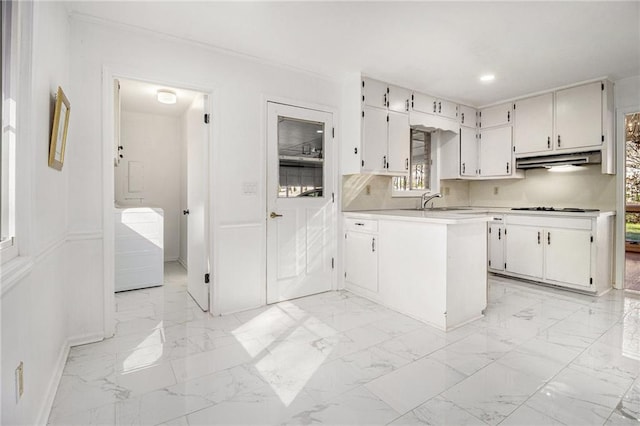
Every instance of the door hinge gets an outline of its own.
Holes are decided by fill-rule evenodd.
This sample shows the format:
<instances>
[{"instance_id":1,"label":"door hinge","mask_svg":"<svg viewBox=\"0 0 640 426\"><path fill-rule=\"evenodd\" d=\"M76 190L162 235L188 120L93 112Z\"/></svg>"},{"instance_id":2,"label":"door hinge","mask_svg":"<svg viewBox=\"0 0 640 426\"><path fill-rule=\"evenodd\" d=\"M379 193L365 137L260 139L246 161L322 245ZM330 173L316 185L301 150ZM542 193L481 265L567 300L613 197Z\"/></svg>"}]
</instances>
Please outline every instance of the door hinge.
<instances>
[{"instance_id":1,"label":"door hinge","mask_svg":"<svg viewBox=\"0 0 640 426\"><path fill-rule=\"evenodd\" d=\"M331 263L331 268L334 269L334 259L332 256Z\"/></svg>"},{"instance_id":2,"label":"door hinge","mask_svg":"<svg viewBox=\"0 0 640 426\"><path fill-rule=\"evenodd\" d=\"M362 84L363 89L365 86L365 82L363 79Z\"/></svg>"},{"instance_id":3,"label":"door hinge","mask_svg":"<svg viewBox=\"0 0 640 426\"><path fill-rule=\"evenodd\" d=\"M489 260L488 262L489 268L491 265L491 260Z\"/></svg>"},{"instance_id":4,"label":"door hinge","mask_svg":"<svg viewBox=\"0 0 640 426\"><path fill-rule=\"evenodd\" d=\"M593 284L593 279L594 278L590 277L589 282L591 284Z\"/></svg>"},{"instance_id":5,"label":"door hinge","mask_svg":"<svg viewBox=\"0 0 640 426\"><path fill-rule=\"evenodd\" d=\"M505 261L504 266L505 271L507 268L507 264Z\"/></svg>"},{"instance_id":6,"label":"door hinge","mask_svg":"<svg viewBox=\"0 0 640 426\"><path fill-rule=\"evenodd\" d=\"M361 166L364 167L365 163L364 164L364 160L361 160Z\"/></svg>"},{"instance_id":7,"label":"door hinge","mask_svg":"<svg viewBox=\"0 0 640 426\"><path fill-rule=\"evenodd\" d=\"M362 99L363 104L365 100L365 96L363 94Z\"/></svg>"},{"instance_id":8,"label":"door hinge","mask_svg":"<svg viewBox=\"0 0 640 426\"><path fill-rule=\"evenodd\" d=\"M387 113L387 116L386 121L389 122L389 116Z\"/></svg>"},{"instance_id":9,"label":"door hinge","mask_svg":"<svg viewBox=\"0 0 640 426\"><path fill-rule=\"evenodd\" d=\"M601 135L601 142L605 142L605 136L603 135Z\"/></svg>"},{"instance_id":10,"label":"door hinge","mask_svg":"<svg viewBox=\"0 0 640 426\"><path fill-rule=\"evenodd\" d=\"M208 114L204 114L204 122L205 124L209 124L210 120L210 114L206 113Z\"/></svg>"},{"instance_id":11,"label":"door hinge","mask_svg":"<svg viewBox=\"0 0 640 426\"><path fill-rule=\"evenodd\" d=\"M362 118L366 117L365 116L365 112L363 110L362 112Z\"/></svg>"},{"instance_id":12,"label":"door hinge","mask_svg":"<svg viewBox=\"0 0 640 426\"><path fill-rule=\"evenodd\" d=\"M504 232L505 237L507 234L507 230L505 227Z\"/></svg>"},{"instance_id":13,"label":"door hinge","mask_svg":"<svg viewBox=\"0 0 640 426\"><path fill-rule=\"evenodd\" d=\"M591 234L590 238L590 242L593 243L594 239L593 241L593 237Z\"/></svg>"},{"instance_id":14,"label":"door hinge","mask_svg":"<svg viewBox=\"0 0 640 426\"><path fill-rule=\"evenodd\" d=\"M332 191L332 203L335 203L335 195Z\"/></svg>"},{"instance_id":15,"label":"door hinge","mask_svg":"<svg viewBox=\"0 0 640 426\"><path fill-rule=\"evenodd\" d=\"M604 91L605 87L604 83L601 83L601 91Z\"/></svg>"},{"instance_id":16,"label":"door hinge","mask_svg":"<svg viewBox=\"0 0 640 426\"><path fill-rule=\"evenodd\" d=\"M347 234L345 232L345 239L347 239Z\"/></svg>"},{"instance_id":17,"label":"door hinge","mask_svg":"<svg viewBox=\"0 0 640 426\"><path fill-rule=\"evenodd\" d=\"M208 273L207 272L204 276L204 283L207 284L210 282L210 274Z\"/></svg>"},{"instance_id":18,"label":"door hinge","mask_svg":"<svg viewBox=\"0 0 640 426\"><path fill-rule=\"evenodd\" d=\"M489 232L491 235L492 230L491 232L491 227L489 227Z\"/></svg>"},{"instance_id":19,"label":"door hinge","mask_svg":"<svg viewBox=\"0 0 640 426\"><path fill-rule=\"evenodd\" d=\"M516 109L516 105L514 102L513 107L514 111Z\"/></svg>"},{"instance_id":20,"label":"door hinge","mask_svg":"<svg viewBox=\"0 0 640 426\"><path fill-rule=\"evenodd\" d=\"M513 147L513 152L517 151L516 150L516 148L514 145Z\"/></svg>"},{"instance_id":21,"label":"door hinge","mask_svg":"<svg viewBox=\"0 0 640 426\"><path fill-rule=\"evenodd\" d=\"M344 274L345 280L347 277L347 272L345 272Z\"/></svg>"},{"instance_id":22,"label":"door hinge","mask_svg":"<svg viewBox=\"0 0 640 426\"><path fill-rule=\"evenodd\" d=\"M332 127L332 138L335 138L335 127Z\"/></svg>"}]
</instances>

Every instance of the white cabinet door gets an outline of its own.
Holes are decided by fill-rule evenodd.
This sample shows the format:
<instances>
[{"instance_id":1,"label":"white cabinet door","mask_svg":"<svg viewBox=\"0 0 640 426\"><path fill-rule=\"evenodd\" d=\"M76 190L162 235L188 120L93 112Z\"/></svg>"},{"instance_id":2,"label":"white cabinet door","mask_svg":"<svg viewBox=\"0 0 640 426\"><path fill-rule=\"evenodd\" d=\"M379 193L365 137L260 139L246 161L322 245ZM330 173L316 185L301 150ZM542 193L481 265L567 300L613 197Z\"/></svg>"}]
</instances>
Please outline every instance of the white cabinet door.
<instances>
[{"instance_id":1,"label":"white cabinet door","mask_svg":"<svg viewBox=\"0 0 640 426\"><path fill-rule=\"evenodd\" d=\"M476 109L463 105L459 105L458 110L458 117L460 126L475 128L477 124L476 121L476 113L477 113Z\"/></svg>"},{"instance_id":2,"label":"white cabinet door","mask_svg":"<svg viewBox=\"0 0 640 426\"><path fill-rule=\"evenodd\" d=\"M377 236L371 234L356 232L347 232L345 246L345 281L373 292L378 292L378 275Z\"/></svg>"},{"instance_id":3,"label":"white cabinet door","mask_svg":"<svg viewBox=\"0 0 640 426\"><path fill-rule=\"evenodd\" d=\"M546 234L544 239L545 249L545 279L571 284L575 286L590 287L591 269L591 232L586 230L568 229L545 229Z\"/></svg>"},{"instance_id":4,"label":"white cabinet door","mask_svg":"<svg viewBox=\"0 0 640 426\"><path fill-rule=\"evenodd\" d=\"M506 271L531 277L541 279L543 276L543 247L542 243L543 233L542 229L538 227L519 225L507 225L505 229L508 233L505 244L505 253Z\"/></svg>"},{"instance_id":5,"label":"white cabinet door","mask_svg":"<svg viewBox=\"0 0 640 426\"><path fill-rule=\"evenodd\" d=\"M388 148L387 159L388 165L387 172L396 173L404 174L408 173L409 167L410 135L410 131L408 115L400 113L389 111L388 132Z\"/></svg>"},{"instance_id":6,"label":"white cabinet door","mask_svg":"<svg viewBox=\"0 0 640 426\"><path fill-rule=\"evenodd\" d=\"M444 100L437 100L437 109L436 113L446 118L453 119L457 119L458 111L458 105L452 102Z\"/></svg>"},{"instance_id":7,"label":"white cabinet door","mask_svg":"<svg viewBox=\"0 0 640 426\"><path fill-rule=\"evenodd\" d=\"M512 128L509 126L483 130L480 133L479 148L479 168L481 176L507 176L512 174Z\"/></svg>"},{"instance_id":8,"label":"white cabinet door","mask_svg":"<svg viewBox=\"0 0 640 426\"><path fill-rule=\"evenodd\" d=\"M505 262L504 255L504 226L500 223L489 223L488 228L488 267L492 270L499 271L503 271Z\"/></svg>"},{"instance_id":9,"label":"white cabinet door","mask_svg":"<svg viewBox=\"0 0 640 426\"><path fill-rule=\"evenodd\" d=\"M460 127L460 176L476 176L478 167L478 147L475 128Z\"/></svg>"},{"instance_id":10,"label":"white cabinet door","mask_svg":"<svg viewBox=\"0 0 640 426\"><path fill-rule=\"evenodd\" d=\"M369 106L386 109L388 105L388 87L387 83L367 78L362 78L362 94L363 98L362 100L364 105Z\"/></svg>"},{"instance_id":11,"label":"white cabinet door","mask_svg":"<svg viewBox=\"0 0 640 426\"><path fill-rule=\"evenodd\" d=\"M602 82L597 82L589 84L562 90L556 92L556 149L594 148L600 148L602 143Z\"/></svg>"},{"instance_id":12,"label":"white cabinet door","mask_svg":"<svg viewBox=\"0 0 640 426\"><path fill-rule=\"evenodd\" d=\"M543 153L552 149L553 125L553 93L550 93L518 101L515 104L515 110L516 118L514 126L514 145L516 154Z\"/></svg>"},{"instance_id":13,"label":"white cabinet door","mask_svg":"<svg viewBox=\"0 0 640 426\"><path fill-rule=\"evenodd\" d=\"M388 109L392 111L404 113L408 113L410 104L411 91L407 89L395 86L389 86L388 99Z\"/></svg>"},{"instance_id":14,"label":"white cabinet door","mask_svg":"<svg viewBox=\"0 0 640 426\"><path fill-rule=\"evenodd\" d=\"M512 105L511 103L498 105L493 107L485 108L480 111L480 127L484 129L487 128L504 125L511 124L513 118Z\"/></svg>"},{"instance_id":15,"label":"white cabinet door","mask_svg":"<svg viewBox=\"0 0 640 426\"><path fill-rule=\"evenodd\" d=\"M434 97L420 93L414 92L412 96L412 109L416 111L433 114L435 114L437 110L437 99Z\"/></svg>"},{"instance_id":16,"label":"white cabinet door","mask_svg":"<svg viewBox=\"0 0 640 426\"><path fill-rule=\"evenodd\" d=\"M365 106L363 109L364 116L362 118L362 157L363 161L362 168L365 171L385 171L387 159L387 130L388 126L387 119L387 111L385 110Z\"/></svg>"}]
</instances>

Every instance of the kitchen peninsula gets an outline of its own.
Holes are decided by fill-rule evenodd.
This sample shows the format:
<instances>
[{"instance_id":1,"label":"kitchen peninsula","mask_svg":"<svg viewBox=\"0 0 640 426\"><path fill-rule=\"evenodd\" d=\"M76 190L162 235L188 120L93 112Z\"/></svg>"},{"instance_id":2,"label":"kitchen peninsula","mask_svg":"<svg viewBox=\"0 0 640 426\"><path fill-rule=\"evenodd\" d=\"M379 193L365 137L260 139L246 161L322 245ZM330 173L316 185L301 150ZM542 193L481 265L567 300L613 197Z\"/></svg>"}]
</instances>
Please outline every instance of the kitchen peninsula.
<instances>
[{"instance_id":1,"label":"kitchen peninsula","mask_svg":"<svg viewBox=\"0 0 640 426\"><path fill-rule=\"evenodd\" d=\"M487 223L490 219L485 213L469 210L436 211L409 210L386 210L382 211L345 212L345 285L351 291L436 327L446 331L481 317L487 304Z\"/></svg>"}]
</instances>

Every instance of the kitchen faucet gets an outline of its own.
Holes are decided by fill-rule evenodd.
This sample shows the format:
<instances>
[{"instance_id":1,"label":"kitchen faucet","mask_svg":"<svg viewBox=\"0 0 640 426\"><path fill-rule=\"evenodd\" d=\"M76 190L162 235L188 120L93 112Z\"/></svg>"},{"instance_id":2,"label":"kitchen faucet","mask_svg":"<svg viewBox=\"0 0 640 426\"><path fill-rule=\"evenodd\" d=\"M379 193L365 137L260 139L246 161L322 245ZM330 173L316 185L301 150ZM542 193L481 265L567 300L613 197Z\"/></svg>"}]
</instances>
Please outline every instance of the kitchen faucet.
<instances>
[{"instance_id":1,"label":"kitchen faucet","mask_svg":"<svg viewBox=\"0 0 640 426\"><path fill-rule=\"evenodd\" d=\"M431 195L430 196L428 192L424 192L421 197L421 201L422 209L426 209L426 206L428 202L435 198L441 198L443 194L438 193Z\"/></svg>"}]
</instances>

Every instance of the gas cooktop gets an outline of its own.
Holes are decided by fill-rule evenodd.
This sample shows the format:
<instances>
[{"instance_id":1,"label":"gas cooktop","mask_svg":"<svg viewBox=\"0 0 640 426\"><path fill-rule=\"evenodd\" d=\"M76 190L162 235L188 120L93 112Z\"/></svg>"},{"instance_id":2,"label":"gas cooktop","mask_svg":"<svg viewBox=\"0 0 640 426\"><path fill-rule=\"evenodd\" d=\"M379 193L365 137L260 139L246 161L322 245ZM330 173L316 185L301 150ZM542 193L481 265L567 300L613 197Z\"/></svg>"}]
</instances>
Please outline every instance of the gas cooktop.
<instances>
[{"instance_id":1,"label":"gas cooktop","mask_svg":"<svg viewBox=\"0 0 640 426\"><path fill-rule=\"evenodd\" d=\"M543 207L517 207L515 208L511 208L511 210L532 211L549 211L554 212L552 211L563 212L575 212L579 213L586 212L596 212L600 210L594 209L572 208L565 208Z\"/></svg>"}]
</instances>

